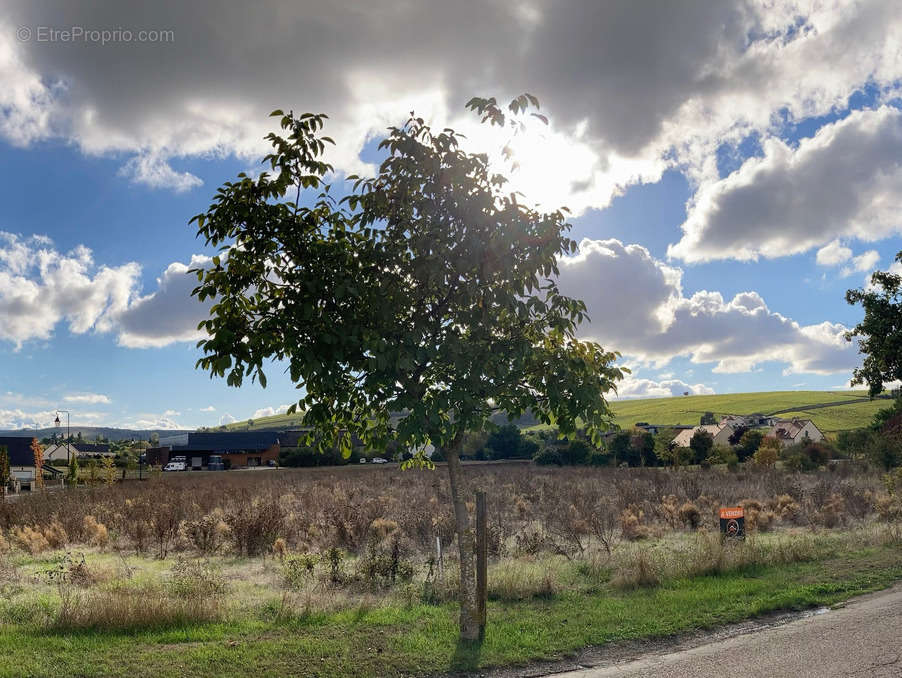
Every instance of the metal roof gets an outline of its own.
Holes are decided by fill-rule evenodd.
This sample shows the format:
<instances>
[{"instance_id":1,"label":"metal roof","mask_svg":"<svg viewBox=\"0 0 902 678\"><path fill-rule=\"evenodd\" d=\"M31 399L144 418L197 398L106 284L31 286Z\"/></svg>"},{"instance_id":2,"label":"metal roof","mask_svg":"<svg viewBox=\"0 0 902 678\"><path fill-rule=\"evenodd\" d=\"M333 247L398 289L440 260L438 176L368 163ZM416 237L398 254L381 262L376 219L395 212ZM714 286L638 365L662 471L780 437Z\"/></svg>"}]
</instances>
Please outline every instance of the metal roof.
<instances>
[{"instance_id":1,"label":"metal roof","mask_svg":"<svg viewBox=\"0 0 902 678\"><path fill-rule=\"evenodd\" d=\"M275 432L201 432L201 433L188 433L188 443L184 445L172 445L172 451L230 451L253 450L265 450L279 442L279 433Z\"/></svg>"}]
</instances>

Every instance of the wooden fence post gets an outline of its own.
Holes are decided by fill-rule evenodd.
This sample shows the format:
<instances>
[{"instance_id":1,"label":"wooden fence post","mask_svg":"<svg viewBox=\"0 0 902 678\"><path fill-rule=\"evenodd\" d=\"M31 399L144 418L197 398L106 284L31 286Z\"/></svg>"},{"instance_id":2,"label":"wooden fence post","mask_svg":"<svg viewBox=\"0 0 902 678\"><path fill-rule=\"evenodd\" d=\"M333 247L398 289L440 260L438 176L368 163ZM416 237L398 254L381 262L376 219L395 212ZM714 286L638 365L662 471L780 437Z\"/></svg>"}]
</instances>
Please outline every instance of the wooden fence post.
<instances>
[{"instance_id":1,"label":"wooden fence post","mask_svg":"<svg viewBox=\"0 0 902 678\"><path fill-rule=\"evenodd\" d=\"M476 491L476 540L477 598L478 612L480 628L480 638L484 637L486 621L487 585L487 528L486 495L484 491Z\"/></svg>"}]
</instances>

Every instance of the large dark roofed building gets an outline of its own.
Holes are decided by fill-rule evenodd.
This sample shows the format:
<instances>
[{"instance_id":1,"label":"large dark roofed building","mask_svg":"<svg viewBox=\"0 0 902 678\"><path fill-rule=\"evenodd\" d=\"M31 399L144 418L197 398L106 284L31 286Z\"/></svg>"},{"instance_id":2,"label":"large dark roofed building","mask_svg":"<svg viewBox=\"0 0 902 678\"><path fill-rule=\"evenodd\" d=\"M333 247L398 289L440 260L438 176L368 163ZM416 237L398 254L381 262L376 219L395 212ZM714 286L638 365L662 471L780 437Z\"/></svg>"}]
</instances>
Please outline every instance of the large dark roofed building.
<instances>
[{"instance_id":1,"label":"large dark roofed building","mask_svg":"<svg viewBox=\"0 0 902 678\"><path fill-rule=\"evenodd\" d=\"M202 432L188 434L187 444L168 447L152 448L147 451L148 463L164 464L174 456L184 456L190 468L198 468L207 467L210 455L220 455L227 466L232 468L267 465L270 460L277 461L280 448L280 434L276 432Z\"/></svg>"}]
</instances>

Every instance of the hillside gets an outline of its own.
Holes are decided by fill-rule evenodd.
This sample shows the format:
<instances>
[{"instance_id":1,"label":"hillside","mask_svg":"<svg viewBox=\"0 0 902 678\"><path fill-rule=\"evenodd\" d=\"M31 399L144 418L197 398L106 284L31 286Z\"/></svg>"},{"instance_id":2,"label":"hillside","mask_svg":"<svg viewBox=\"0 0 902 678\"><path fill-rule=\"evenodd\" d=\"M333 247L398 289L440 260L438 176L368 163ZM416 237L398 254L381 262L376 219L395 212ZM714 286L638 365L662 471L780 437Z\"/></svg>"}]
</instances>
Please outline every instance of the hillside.
<instances>
[{"instance_id":1,"label":"hillside","mask_svg":"<svg viewBox=\"0 0 902 678\"><path fill-rule=\"evenodd\" d=\"M713 412L717 418L726 414L774 414L786 418L797 416L811 419L823 432L833 432L866 426L877 411L889 406L888 396L869 401L866 391L786 391L782 392L764 392L615 401L612 405L618 425L625 428L634 426L638 421L662 425L677 425L698 424L701 416L706 412Z\"/></svg>"},{"instance_id":2,"label":"hillside","mask_svg":"<svg viewBox=\"0 0 902 678\"><path fill-rule=\"evenodd\" d=\"M787 418L797 416L811 419L823 432L833 432L866 426L877 411L888 406L888 395L870 401L867 392L863 391L797 391L767 392L627 400L611 402L618 425L626 429L641 421L662 425L683 425L698 424L701 416L706 412L712 412L718 417L727 414L775 414ZM280 414L269 417L232 423L226 426L226 430L277 430L302 426L302 414ZM522 427L531 427L535 420L525 417L516 423ZM504 416L500 415L495 423L504 423Z\"/></svg>"}]
</instances>

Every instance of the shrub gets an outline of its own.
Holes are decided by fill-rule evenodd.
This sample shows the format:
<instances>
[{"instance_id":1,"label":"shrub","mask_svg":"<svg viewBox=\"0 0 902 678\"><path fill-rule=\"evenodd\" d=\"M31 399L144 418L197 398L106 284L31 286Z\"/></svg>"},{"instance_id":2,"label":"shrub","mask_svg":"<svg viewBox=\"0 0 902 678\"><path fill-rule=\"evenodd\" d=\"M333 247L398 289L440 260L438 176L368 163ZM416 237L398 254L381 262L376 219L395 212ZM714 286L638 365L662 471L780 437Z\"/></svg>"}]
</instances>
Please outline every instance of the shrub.
<instances>
[{"instance_id":1,"label":"shrub","mask_svg":"<svg viewBox=\"0 0 902 678\"><path fill-rule=\"evenodd\" d=\"M285 516L283 510L274 499L256 497L248 503L234 506L226 513L225 520L231 531L231 537L238 552L250 556L254 556L263 553L271 547L283 525Z\"/></svg>"},{"instance_id":2,"label":"shrub","mask_svg":"<svg viewBox=\"0 0 902 678\"><path fill-rule=\"evenodd\" d=\"M215 553L222 547L229 537L231 531L225 520L225 514L221 508L215 507L213 511L196 519L183 521L180 527L180 531L191 544L202 554L206 555Z\"/></svg>"},{"instance_id":3,"label":"shrub","mask_svg":"<svg viewBox=\"0 0 902 678\"><path fill-rule=\"evenodd\" d=\"M407 582L414 576L414 568L411 562L404 558L404 552L400 535L395 531L389 538L381 542L377 539L375 534L371 534L369 542L365 553L358 563L358 568L363 578L371 584L386 586L393 584L398 580Z\"/></svg>"},{"instance_id":4,"label":"shrub","mask_svg":"<svg viewBox=\"0 0 902 678\"><path fill-rule=\"evenodd\" d=\"M562 466L563 462L559 453L555 448L549 446L542 449L533 457L534 464L543 465L553 465Z\"/></svg>"},{"instance_id":5,"label":"shrub","mask_svg":"<svg viewBox=\"0 0 902 678\"><path fill-rule=\"evenodd\" d=\"M701 515L697 507L691 502L686 501L679 509L679 518L684 524L688 525L690 529L695 530L699 527L701 520Z\"/></svg>"},{"instance_id":6,"label":"shrub","mask_svg":"<svg viewBox=\"0 0 902 678\"><path fill-rule=\"evenodd\" d=\"M17 527L12 530L11 535L12 540L15 545L33 555L38 554L50 548L50 544L42 533L42 532L27 525L20 528Z\"/></svg>"},{"instance_id":7,"label":"shrub","mask_svg":"<svg viewBox=\"0 0 902 678\"><path fill-rule=\"evenodd\" d=\"M620 521L621 534L626 539L632 541L644 539L649 536L649 529L640 523L644 515L642 511L631 508L626 508L621 512Z\"/></svg>"},{"instance_id":8,"label":"shrub","mask_svg":"<svg viewBox=\"0 0 902 678\"><path fill-rule=\"evenodd\" d=\"M758 449L753 456L754 463L758 466L766 468L772 468L778 459L780 442L766 437ZM769 440L774 440L774 443L770 443Z\"/></svg>"},{"instance_id":9,"label":"shrub","mask_svg":"<svg viewBox=\"0 0 902 678\"><path fill-rule=\"evenodd\" d=\"M90 546L103 547L107 545L109 537L107 527L103 524L98 522L94 516L90 515L85 515L83 519L83 530L86 541Z\"/></svg>"},{"instance_id":10,"label":"shrub","mask_svg":"<svg viewBox=\"0 0 902 678\"><path fill-rule=\"evenodd\" d=\"M314 580L316 566L318 562L316 554L302 553L287 556L283 561L281 569L281 576L284 584L287 588L295 590L301 590Z\"/></svg>"},{"instance_id":11,"label":"shrub","mask_svg":"<svg viewBox=\"0 0 902 678\"><path fill-rule=\"evenodd\" d=\"M167 591L175 597L186 600L201 600L222 595L227 591L227 586L219 568L208 561L195 561L179 558L171 570L167 584Z\"/></svg>"},{"instance_id":12,"label":"shrub","mask_svg":"<svg viewBox=\"0 0 902 678\"><path fill-rule=\"evenodd\" d=\"M68 536L65 530L58 520L55 519L48 524L42 527L41 531L50 548L56 549L61 548L68 543Z\"/></svg>"}]
</instances>

